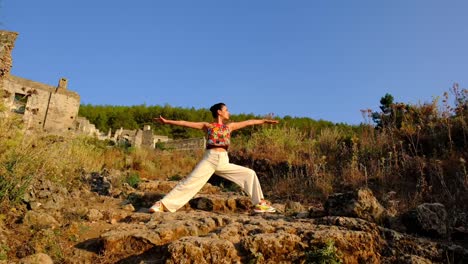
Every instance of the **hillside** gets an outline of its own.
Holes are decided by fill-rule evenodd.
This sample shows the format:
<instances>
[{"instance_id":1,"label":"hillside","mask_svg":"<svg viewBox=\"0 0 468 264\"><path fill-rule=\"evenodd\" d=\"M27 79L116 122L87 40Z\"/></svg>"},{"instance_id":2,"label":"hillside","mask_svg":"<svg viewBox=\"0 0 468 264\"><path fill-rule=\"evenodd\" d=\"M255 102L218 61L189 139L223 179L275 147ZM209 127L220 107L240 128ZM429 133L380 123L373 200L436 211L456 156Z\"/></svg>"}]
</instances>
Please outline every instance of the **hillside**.
<instances>
[{"instance_id":1,"label":"hillside","mask_svg":"<svg viewBox=\"0 0 468 264\"><path fill-rule=\"evenodd\" d=\"M203 150L181 151L166 149L138 149L126 146L110 146L104 141L78 135L53 135L22 129L22 121L14 116L0 119L0 260L6 263L18 262L29 256L52 258L55 263L178 263L190 258L196 263L216 262L221 263L306 263L325 259L353 263L463 263L467 261L468 209L468 177L466 163L468 156L468 91L454 86L455 106L448 106L448 93L441 108L436 101L422 105L394 104L389 96L382 98L381 112L368 114L377 125L366 123L350 130L343 126L307 127L289 126L285 118L280 126L257 126L235 136L230 156L232 162L254 169L257 173L267 198L281 211L277 214L251 215L251 205L235 186L214 177L201 193L177 213L147 214L148 207L190 172L202 155Z\"/></svg>"},{"instance_id":2,"label":"hillside","mask_svg":"<svg viewBox=\"0 0 468 264\"><path fill-rule=\"evenodd\" d=\"M418 221L397 217L389 210L382 207L369 190L363 189L356 192L331 196L325 203L325 207L291 201L279 201L274 204L281 212L270 214L252 214L250 200L244 195L207 184L199 194L182 209L175 213L148 214L147 208L164 193L168 192L177 182L171 181L142 180L135 189L127 185L117 188L112 185L119 177L119 171L87 174L82 181L87 183L79 187L66 190L46 180L36 185L28 195L27 207L9 212L0 232L4 264L22 260L18 263L67 263L319 263L448 263L465 263L468 259L468 249L456 241L446 241L448 233L444 223L447 214L441 204L426 204L421 206L426 212L414 211L421 217ZM405 228L410 222L423 228L417 231Z\"/></svg>"}]
</instances>

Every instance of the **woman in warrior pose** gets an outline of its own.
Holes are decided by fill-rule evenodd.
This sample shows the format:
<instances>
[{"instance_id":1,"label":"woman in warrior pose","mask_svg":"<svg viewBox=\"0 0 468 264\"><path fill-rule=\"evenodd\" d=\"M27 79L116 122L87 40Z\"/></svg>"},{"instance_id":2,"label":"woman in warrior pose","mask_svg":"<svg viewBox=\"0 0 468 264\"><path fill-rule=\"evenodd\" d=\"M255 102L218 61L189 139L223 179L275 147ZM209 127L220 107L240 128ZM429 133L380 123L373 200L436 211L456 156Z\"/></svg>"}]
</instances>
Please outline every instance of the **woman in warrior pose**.
<instances>
[{"instance_id":1,"label":"woman in warrior pose","mask_svg":"<svg viewBox=\"0 0 468 264\"><path fill-rule=\"evenodd\" d=\"M230 144L230 138L231 132L245 127L260 124L277 124L278 120L264 119L256 119L238 122L228 122L230 115L229 111L224 103L219 103L212 106L210 110L214 119L213 123L203 122L193 122L178 120L170 120L166 119L161 116L154 120L164 124L177 125L197 129L204 130L206 134L206 151L202 159L188 176L177 185L162 199L154 204L149 210L151 213L167 211L174 212L183 206L192 198L196 195L214 173L239 185L249 196L255 206L254 211L258 213L271 212L277 211L264 199L259 180L255 172L251 169L230 163L227 150Z\"/></svg>"}]
</instances>

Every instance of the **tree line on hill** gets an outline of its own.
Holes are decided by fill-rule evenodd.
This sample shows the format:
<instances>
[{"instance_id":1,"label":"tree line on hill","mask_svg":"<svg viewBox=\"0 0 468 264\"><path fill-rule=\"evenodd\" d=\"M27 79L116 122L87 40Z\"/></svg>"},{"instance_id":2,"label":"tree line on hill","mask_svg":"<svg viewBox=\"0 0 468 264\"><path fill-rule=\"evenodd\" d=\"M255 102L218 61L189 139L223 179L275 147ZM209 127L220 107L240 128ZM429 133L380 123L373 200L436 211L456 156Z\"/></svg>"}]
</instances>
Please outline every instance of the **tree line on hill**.
<instances>
[{"instance_id":1,"label":"tree line on hill","mask_svg":"<svg viewBox=\"0 0 468 264\"><path fill-rule=\"evenodd\" d=\"M128 129L140 129L145 125L150 125L155 134L168 136L174 139L180 139L198 137L203 137L203 132L198 130L175 126L166 126L152 122L154 117L162 116L168 119L176 120L197 121L203 121L210 122L212 119L211 112L205 108L198 109L192 108L173 107L167 104L163 106L156 105L152 106L143 105L125 106L99 105L84 104L80 106L79 115L85 117L101 131L106 132L110 130L114 131L121 128ZM336 124L332 122L323 120L316 120L306 117L297 117L286 116L282 117L272 117L280 121L280 126L296 128L311 136L325 128L336 127L340 127L342 131L346 131L350 132L357 129L357 126L353 126L342 123ZM265 116L250 114L231 114L231 121L241 121L251 119L258 119L265 118ZM251 135L259 127L255 126L234 132L233 136L246 135Z\"/></svg>"}]
</instances>

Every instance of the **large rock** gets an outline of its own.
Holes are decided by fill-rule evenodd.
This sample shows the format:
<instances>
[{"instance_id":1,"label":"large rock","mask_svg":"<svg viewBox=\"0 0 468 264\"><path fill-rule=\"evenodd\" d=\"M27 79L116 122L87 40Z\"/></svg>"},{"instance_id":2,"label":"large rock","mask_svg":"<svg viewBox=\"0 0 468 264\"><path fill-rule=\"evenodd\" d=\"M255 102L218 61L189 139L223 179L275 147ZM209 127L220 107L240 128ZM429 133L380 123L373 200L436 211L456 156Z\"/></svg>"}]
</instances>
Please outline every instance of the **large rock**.
<instances>
[{"instance_id":1,"label":"large rock","mask_svg":"<svg viewBox=\"0 0 468 264\"><path fill-rule=\"evenodd\" d=\"M264 233L245 237L241 242L242 247L249 253L249 259L257 261L266 261L266 263L272 263L291 262L298 261L302 256L301 252L303 252L304 247L304 243L301 243L301 238L295 234L281 233Z\"/></svg>"},{"instance_id":2,"label":"large rock","mask_svg":"<svg viewBox=\"0 0 468 264\"><path fill-rule=\"evenodd\" d=\"M339 257L344 263L402 263L423 263L427 260L436 263L443 263L448 255L453 263L465 263L468 257L468 251L459 246L444 244L412 236L382 227L374 223L358 218L332 216L310 219L295 219L276 214L254 215L232 214L228 215L203 211L176 212L173 213L152 214L145 224L141 224L118 222L112 229L101 236L99 243L102 254L134 261L121 263L146 263L141 260L154 261L157 256L159 260L171 263L289 263L307 263L311 251L329 241L333 241Z\"/></svg>"},{"instance_id":3,"label":"large rock","mask_svg":"<svg viewBox=\"0 0 468 264\"><path fill-rule=\"evenodd\" d=\"M159 235L149 230L144 226L133 224L124 226L118 225L116 229L102 234L100 240L96 243L96 247L101 247L104 252L115 257L124 257L140 253L162 243Z\"/></svg>"},{"instance_id":4,"label":"large rock","mask_svg":"<svg viewBox=\"0 0 468 264\"><path fill-rule=\"evenodd\" d=\"M385 245L380 253L391 263L408 263L402 261L401 257L405 255L410 255L428 259L437 263L442 262L446 256L450 254L448 249L443 247L442 245L425 239L407 235L387 228L379 227L381 237L385 239L383 242ZM414 257L409 258L414 260Z\"/></svg>"},{"instance_id":5,"label":"large rock","mask_svg":"<svg viewBox=\"0 0 468 264\"><path fill-rule=\"evenodd\" d=\"M240 259L234 246L231 242L225 240L209 238L210 237L186 237L173 242L168 247L168 257L165 262L169 264L182 263L227 263L240 263Z\"/></svg>"},{"instance_id":6,"label":"large rock","mask_svg":"<svg viewBox=\"0 0 468 264\"><path fill-rule=\"evenodd\" d=\"M249 197L245 196L233 195L227 199L219 195L204 195L201 197L193 198L189 203L192 208L206 211L227 212L235 212L239 210L243 211L248 209L252 207L252 204Z\"/></svg>"},{"instance_id":7,"label":"large rock","mask_svg":"<svg viewBox=\"0 0 468 264\"><path fill-rule=\"evenodd\" d=\"M168 213L154 214L152 219L146 225L132 224L126 225L122 224L118 224L115 229L107 232L101 235L100 240L103 250L108 254L123 256L128 256L134 254L138 254L152 247L164 245L177 240L183 237L199 236L203 236L231 221L226 217L210 216L203 212L194 212L189 214L181 213Z\"/></svg>"},{"instance_id":8,"label":"large rock","mask_svg":"<svg viewBox=\"0 0 468 264\"><path fill-rule=\"evenodd\" d=\"M445 237L447 236L447 213L443 204L437 203L426 203L418 206L413 210L411 210L402 215L402 221L406 228L408 232L436 238Z\"/></svg>"},{"instance_id":9,"label":"large rock","mask_svg":"<svg viewBox=\"0 0 468 264\"><path fill-rule=\"evenodd\" d=\"M68 196L68 192L66 188L60 185L49 180L44 179L40 179L23 195L23 201L26 202L31 210L35 210L44 209L48 211L46 212L56 211L69 206L67 203L66 198L64 198Z\"/></svg>"},{"instance_id":10,"label":"large rock","mask_svg":"<svg viewBox=\"0 0 468 264\"><path fill-rule=\"evenodd\" d=\"M111 194L112 190L112 185L108 177L108 173L104 172L101 174L96 172L92 172L88 177L88 181L91 187L91 191L97 193L101 195L109 196Z\"/></svg>"},{"instance_id":11,"label":"large rock","mask_svg":"<svg viewBox=\"0 0 468 264\"><path fill-rule=\"evenodd\" d=\"M335 246L341 254L341 258L344 263L382 263L381 251L383 247L384 241L381 236L377 225L362 219L356 218L330 216L316 219L313 220L317 225L315 228L307 230L303 235L307 240L310 246L323 245L332 240Z\"/></svg>"},{"instance_id":12,"label":"large rock","mask_svg":"<svg viewBox=\"0 0 468 264\"><path fill-rule=\"evenodd\" d=\"M19 263L20 264L53 264L51 257L43 253L36 253L38 254L31 255L20 260Z\"/></svg>"},{"instance_id":13,"label":"large rock","mask_svg":"<svg viewBox=\"0 0 468 264\"><path fill-rule=\"evenodd\" d=\"M385 215L385 209L377 200L370 189L364 188L366 189L359 189L358 191L354 191L345 193L339 193L331 195L327 200L324 205L325 212L329 215L338 216L342 216L357 217L366 220L380 223Z\"/></svg>"},{"instance_id":14,"label":"large rock","mask_svg":"<svg viewBox=\"0 0 468 264\"><path fill-rule=\"evenodd\" d=\"M25 216L23 220L23 223L31 228L39 230L40 229L55 228L60 226L59 222L53 217L45 213L33 211L28 211Z\"/></svg>"}]
</instances>

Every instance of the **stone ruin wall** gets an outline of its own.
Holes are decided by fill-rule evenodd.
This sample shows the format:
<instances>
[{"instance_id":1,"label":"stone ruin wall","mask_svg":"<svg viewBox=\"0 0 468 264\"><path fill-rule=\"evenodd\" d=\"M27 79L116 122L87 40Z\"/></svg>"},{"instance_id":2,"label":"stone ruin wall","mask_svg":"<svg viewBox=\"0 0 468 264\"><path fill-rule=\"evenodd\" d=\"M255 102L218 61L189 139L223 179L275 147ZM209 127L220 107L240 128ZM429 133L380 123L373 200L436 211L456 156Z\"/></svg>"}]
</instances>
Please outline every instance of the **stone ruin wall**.
<instances>
[{"instance_id":1,"label":"stone ruin wall","mask_svg":"<svg viewBox=\"0 0 468 264\"><path fill-rule=\"evenodd\" d=\"M198 149L204 149L206 145L206 139L204 138L192 138L188 139L184 139L169 141L165 143L165 147L171 149L187 150Z\"/></svg>"},{"instance_id":2,"label":"stone ruin wall","mask_svg":"<svg viewBox=\"0 0 468 264\"><path fill-rule=\"evenodd\" d=\"M16 39L18 35L18 33L14 32L4 31L0 31L0 80L2 80L7 76L9 76L12 65L12 60L11 53L14 47L14 44Z\"/></svg>"},{"instance_id":3,"label":"stone ruin wall","mask_svg":"<svg viewBox=\"0 0 468 264\"><path fill-rule=\"evenodd\" d=\"M4 103L8 110L8 114L13 112L22 115L27 130L39 130L47 132L63 132L73 130L74 131L80 103L80 98L78 94L72 91L67 90L67 80L63 78L59 80L59 84L56 87L10 75L10 71L12 66L12 58L11 53L14 47L14 43L18 35L16 32L0 31L0 91L2 95Z\"/></svg>"},{"instance_id":4,"label":"stone ruin wall","mask_svg":"<svg viewBox=\"0 0 468 264\"><path fill-rule=\"evenodd\" d=\"M129 130L121 128L116 131L111 139L118 144L140 147L155 148L157 142L167 142L172 141L166 136L158 135L154 135L149 125L145 125L141 131L141 129L135 130Z\"/></svg>"},{"instance_id":5,"label":"stone ruin wall","mask_svg":"<svg viewBox=\"0 0 468 264\"><path fill-rule=\"evenodd\" d=\"M10 71L12 66L12 58L11 53L14 47L14 44L18 34L15 32L4 31L0 31L0 100L7 96L4 93L4 81L6 77L10 75ZM0 118L5 115L5 112L0 113Z\"/></svg>"},{"instance_id":6,"label":"stone ruin wall","mask_svg":"<svg viewBox=\"0 0 468 264\"><path fill-rule=\"evenodd\" d=\"M77 117L75 125L75 130L77 133L89 136L96 137L101 140L110 139L111 139L110 134L110 130L107 135L103 133L96 128L94 124L92 124L89 120L84 117Z\"/></svg>"},{"instance_id":7,"label":"stone ruin wall","mask_svg":"<svg viewBox=\"0 0 468 264\"><path fill-rule=\"evenodd\" d=\"M145 125L143 128L143 130L141 132L141 145L143 146L154 147L156 142L152 131L150 126L149 125Z\"/></svg>"},{"instance_id":8,"label":"stone ruin wall","mask_svg":"<svg viewBox=\"0 0 468 264\"><path fill-rule=\"evenodd\" d=\"M59 131L74 130L75 121L78 115L79 108L80 104L80 98L78 94L74 92L68 91L66 86L64 87L58 86L55 90L55 92L50 94L50 99L48 107L47 114L46 122L44 125L44 130L49 131ZM61 81L65 80L62 77Z\"/></svg>"},{"instance_id":9,"label":"stone ruin wall","mask_svg":"<svg viewBox=\"0 0 468 264\"><path fill-rule=\"evenodd\" d=\"M204 149L206 144L206 138L195 138L175 140L170 139L166 136L154 135L149 125L145 125L142 130L132 130L120 129L116 131L112 140L117 143L131 146L151 148L155 148L157 143L163 143L163 147L167 149L187 150L200 149Z\"/></svg>"},{"instance_id":10,"label":"stone ruin wall","mask_svg":"<svg viewBox=\"0 0 468 264\"><path fill-rule=\"evenodd\" d=\"M111 140L117 143L124 142L133 146L155 148L156 143L162 142L166 143L168 147L178 149L189 149L204 148L205 139L171 140L166 136L154 135L149 125L144 126L143 130L129 130L119 129L111 137L111 130L106 134L100 131L84 117L78 117L78 113L80 104L80 97L77 93L67 89L67 79L63 78L59 79L57 87L10 75L12 64L12 58L11 53L13 49L18 33L14 32L0 30L0 91L4 104L8 110L6 114L16 113L22 115L23 120L27 129L33 131L41 131L51 133L77 133L95 137L102 140Z\"/></svg>"},{"instance_id":11,"label":"stone ruin wall","mask_svg":"<svg viewBox=\"0 0 468 264\"><path fill-rule=\"evenodd\" d=\"M23 119L28 130L41 130L47 132L63 132L75 130L77 117L80 103L80 98L77 93L67 90L66 86L59 86L55 87L10 75L3 80L4 99L8 108L12 111L23 115ZM24 102L18 102L19 96L24 98ZM65 79L61 79L62 83Z\"/></svg>"}]
</instances>

